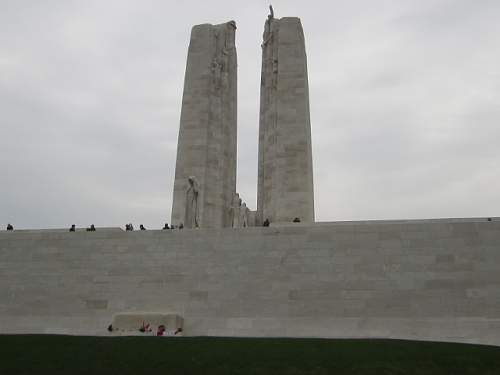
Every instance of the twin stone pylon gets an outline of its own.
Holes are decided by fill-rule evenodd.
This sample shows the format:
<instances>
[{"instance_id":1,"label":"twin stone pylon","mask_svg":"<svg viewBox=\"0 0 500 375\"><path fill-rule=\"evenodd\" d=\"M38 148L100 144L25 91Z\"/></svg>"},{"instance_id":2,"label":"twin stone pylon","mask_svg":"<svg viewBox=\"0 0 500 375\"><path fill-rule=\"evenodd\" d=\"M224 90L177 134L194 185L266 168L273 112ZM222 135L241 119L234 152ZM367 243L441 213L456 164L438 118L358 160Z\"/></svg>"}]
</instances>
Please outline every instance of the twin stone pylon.
<instances>
[{"instance_id":1,"label":"twin stone pylon","mask_svg":"<svg viewBox=\"0 0 500 375\"><path fill-rule=\"evenodd\" d=\"M178 226L182 223L187 228L197 227L218 228L231 226L229 210L236 190L237 134L237 59L235 45L235 36L236 24L232 21L227 23L218 25L203 24L192 27L185 77L177 152L171 224Z\"/></svg>"},{"instance_id":2,"label":"twin stone pylon","mask_svg":"<svg viewBox=\"0 0 500 375\"><path fill-rule=\"evenodd\" d=\"M262 67L259 133L258 188L257 211L246 214L236 193L237 125L237 66L235 42L236 25L234 21L218 25L205 24L193 26L187 60L177 153L171 223L176 226L208 228L232 227L237 223L246 222L248 226L261 225L267 220L272 223L281 222L291 222L297 217L302 222L314 222L314 200L311 137L307 67L304 38L300 19L289 17L277 19L270 15L265 24L262 47Z\"/></svg>"}]
</instances>

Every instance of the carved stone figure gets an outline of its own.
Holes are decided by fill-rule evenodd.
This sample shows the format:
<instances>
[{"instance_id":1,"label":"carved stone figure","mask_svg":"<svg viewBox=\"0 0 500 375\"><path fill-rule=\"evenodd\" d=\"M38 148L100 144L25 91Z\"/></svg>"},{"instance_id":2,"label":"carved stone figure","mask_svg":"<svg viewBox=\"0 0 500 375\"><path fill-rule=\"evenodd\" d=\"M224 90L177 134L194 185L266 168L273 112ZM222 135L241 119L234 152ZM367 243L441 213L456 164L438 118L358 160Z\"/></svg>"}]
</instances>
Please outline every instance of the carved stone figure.
<instances>
[{"instance_id":1,"label":"carved stone figure","mask_svg":"<svg viewBox=\"0 0 500 375\"><path fill-rule=\"evenodd\" d=\"M264 48L269 42L272 36L271 29L271 25L269 19L265 24L265 26L263 36L263 42L261 45L262 48Z\"/></svg>"},{"instance_id":2,"label":"carved stone figure","mask_svg":"<svg viewBox=\"0 0 500 375\"><path fill-rule=\"evenodd\" d=\"M238 193L235 193L234 195L232 204L231 209L232 227L235 228L239 228L240 226L240 216L241 204L241 200Z\"/></svg>"},{"instance_id":3,"label":"carved stone figure","mask_svg":"<svg viewBox=\"0 0 500 375\"><path fill-rule=\"evenodd\" d=\"M221 78L223 66L218 62L217 58L214 58L211 65L212 73L212 77L214 88L217 91L221 89Z\"/></svg>"},{"instance_id":4,"label":"carved stone figure","mask_svg":"<svg viewBox=\"0 0 500 375\"><path fill-rule=\"evenodd\" d=\"M188 179L189 186L186 192L186 202L185 219L184 224L186 228L195 228L199 227L198 210L198 204L199 188L198 183L195 176L190 176Z\"/></svg>"},{"instance_id":5,"label":"carved stone figure","mask_svg":"<svg viewBox=\"0 0 500 375\"><path fill-rule=\"evenodd\" d=\"M248 213L249 209L247 208L246 203L243 203L240 209L239 216L239 221L240 227L244 228L249 226L248 223Z\"/></svg>"}]
</instances>

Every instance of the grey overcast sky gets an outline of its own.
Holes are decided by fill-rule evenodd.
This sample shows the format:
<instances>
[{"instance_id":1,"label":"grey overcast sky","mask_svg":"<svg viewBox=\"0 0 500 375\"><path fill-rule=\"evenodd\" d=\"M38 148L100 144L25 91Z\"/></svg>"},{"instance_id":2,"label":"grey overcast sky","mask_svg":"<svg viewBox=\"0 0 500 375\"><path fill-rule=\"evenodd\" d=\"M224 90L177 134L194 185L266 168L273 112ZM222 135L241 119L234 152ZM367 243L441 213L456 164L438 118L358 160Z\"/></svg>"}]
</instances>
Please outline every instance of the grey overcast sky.
<instances>
[{"instance_id":1,"label":"grey overcast sky","mask_svg":"<svg viewBox=\"0 0 500 375\"><path fill-rule=\"evenodd\" d=\"M123 226L127 221L157 229L170 220L177 137L187 51L192 24L237 21L238 87L238 190L252 210L256 205L257 153L261 43L264 22L268 13L268 1L62 0L0 0L0 223L2 230L9 221L17 228L47 228L76 226ZM500 216L500 0L352 0L307 1L277 0L273 2L276 17L299 16L303 21L308 59L314 167L316 220L322 221L413 218Z\"/></svg>"}]
</instances>

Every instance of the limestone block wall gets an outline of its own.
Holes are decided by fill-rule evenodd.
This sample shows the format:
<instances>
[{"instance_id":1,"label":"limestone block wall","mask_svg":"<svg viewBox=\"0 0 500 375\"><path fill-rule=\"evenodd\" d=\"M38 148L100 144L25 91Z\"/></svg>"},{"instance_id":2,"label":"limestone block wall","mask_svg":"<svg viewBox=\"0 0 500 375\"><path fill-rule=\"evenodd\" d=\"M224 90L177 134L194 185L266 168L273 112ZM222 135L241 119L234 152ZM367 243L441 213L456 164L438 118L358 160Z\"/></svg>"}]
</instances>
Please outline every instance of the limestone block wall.
<instances>
[{"instance_id":1,"label":"limestone block wall","mask_svg":"<svg viewBox=\"0 0 500 375\"><path fill-rule=\"evenodd\" d=\"M257 219L261 224L266 218L273 222L290 222L297 216L304 222L314 222L314 201L311 133L307 63L303 30L299 17L286 17L280 19L270 18L266 21L262 47L262 65L259 133L259 142Z\"/></svg>"},{"instance_id":2,"label":"limestone block wall","mask_svg":"<svg viewBox=\"0 0 500 375\"><path fill-rule=\"evenodd\" d=\"M106 328L115 313L130 311L173 313L184 318L184 335L271 336L306 337L382 337L471 342L500 345L500 218L483 219L321 223L236 229L126 232L98 228L96 232L18 231L0 233L0 333L42 333L107 334Z\"/></svg>"},{"instance_id":3,"label":"limestone block wall","mask_svg":"<svg viewBox=\"0 0 500 375\"><path fill-rule=\"evenodd\" d=\"M235 44L235 36L236 24L232 21L218 25L203 24L194 26L191 35L186 68L177 153L171 222L177 226L185 221L186 201L186 192L188 188L188 176L195 176L199 185L198 208L199 227L210 228L218 228L230 226L229 210L236 190L237 114L237 60Z\"/></svg>"}]
</instances>

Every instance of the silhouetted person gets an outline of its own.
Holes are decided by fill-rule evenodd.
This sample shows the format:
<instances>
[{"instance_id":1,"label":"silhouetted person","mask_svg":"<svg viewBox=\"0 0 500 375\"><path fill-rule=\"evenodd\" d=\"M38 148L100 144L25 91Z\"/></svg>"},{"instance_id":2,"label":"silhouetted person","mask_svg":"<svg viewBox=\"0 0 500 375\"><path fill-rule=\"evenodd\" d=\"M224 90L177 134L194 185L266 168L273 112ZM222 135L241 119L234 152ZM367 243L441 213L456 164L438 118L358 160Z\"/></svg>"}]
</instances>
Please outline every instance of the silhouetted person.
<instances>
[{"instance_id":1,"label":"silhouetted person","mask_svg":"<svg viewBox=\"0 0 500 375\"><path fill-rule=\"evenodd\" d=\"M269 227L270 223L269 219L265 218L267 219L263 222L263 226L265 227Z\"/></svg>"},{"instance_id":2,"label":"silhouetted person","mask_svg":"<svg viewBox=\"0 0 500 375\"><path fill-rule=\"evenodd\" d=\"M297 217L293 219L294 224L295 223L297 223L301 222L300 218Z\"/></svg>"},{"instance_id":3,"label":"silhouetted person","mask_svg":"<svg viewBox=\"0 0 500 375\"><path fill-rule=\"evenodd\" d=\"M184 227L183 223L180 223L179 227L178 225L178 229L183 229Z\"/></svg>"},{"instance_id":4,"label":"silhouetted person","mask_svg":"<svg viewBox=\"0 0 500 375\"><path fill-rule=\"evenodd\" d=\"M157 332L157 336L164 336L166 331L166 329L164 325L159 325L161 326L158 326Z\"/></svg>"},{"instance_id":5,"label":"silhouetted person","mask_svg":"<svg viewBox=\"0 0 500 375\"><path fill-rule=\"evenodd\" d=\"M133 231L134 229L132 223L128 223L130 224L126 224L125 227L126 231Z\"/></svg>"},{"instance_id":6,"label":"silhouetted person","mask_svg":"<svg viewBox=\"0 0 500 375\"><path fill-rule=\"evenodd\" d=\"M75 232L76 231L76 227L75 224L72 224L69 230L71 232Z\"/></svg>"},{"instance_id":7,"label":"silhouetted person","mask_svg":"<svg viewBox=\"0 0 500 375\"><path fill-rule=\"evenodd\" d=\"M12 225L10 223L8 224L6 229L8 230L6 231L12 231L14 229Z\"/></svg>"},{"instance_id":8,"label":"silhouetted person","mask_svg":"<svg viewBox=\"0 0 500 375\"><path fill-rule=\"evenodd\" d=\"M92 225L90 227L85 230L87 231L96 231L94 224L90 224Z\"/></svg>"},{"instance_id":9,"label":"silhouetted person","mask_svg":"<svg viewBox=\"0 0 500 375\"><path fill-rule=\"evenodd\" d=\"M169 223L165 223L164 227L162 228L163 230L170 229L169 225L167 224Z\"/></svg>"},{"instance_id":10,"label":"silhouetted person","mask_svg":"<svg viewBox=\"0 0 500 375\"><path fill-rule=\"evenodd\" d=\"M143 231L147 229L141 224L140 225L140 230Z\"/></svg>"},{"instance_id":11,"label":"silhouetted person","mask_svg":"<svg viewBox=\"0 0 500 375\"><path fill-rule=\"evenodd\" d=\"M107 329L110 333L111 332L113 331L113 327L112 324L110 324Z\"/></svg>"}]
</instances>

